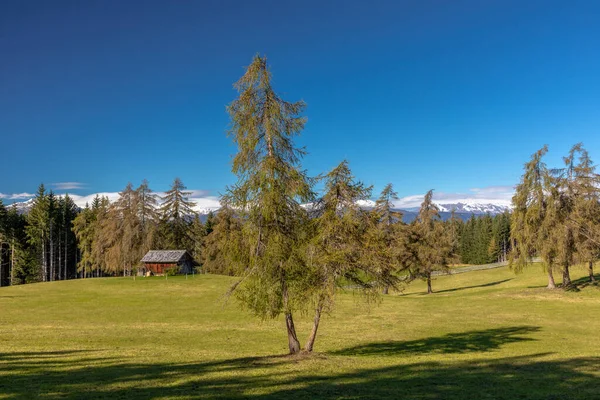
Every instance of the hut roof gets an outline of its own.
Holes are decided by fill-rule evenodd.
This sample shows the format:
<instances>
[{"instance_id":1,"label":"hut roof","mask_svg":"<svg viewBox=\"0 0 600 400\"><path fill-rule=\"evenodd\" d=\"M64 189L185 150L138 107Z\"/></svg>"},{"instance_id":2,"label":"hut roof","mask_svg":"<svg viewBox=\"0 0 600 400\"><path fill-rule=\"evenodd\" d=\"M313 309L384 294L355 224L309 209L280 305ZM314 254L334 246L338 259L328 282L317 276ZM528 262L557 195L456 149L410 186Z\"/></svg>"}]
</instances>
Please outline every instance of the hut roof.
<instances>
[{"instance_id":1,"label":"hut roof","mask_svg":"<svg viewBox=\"0 0 600 400\"><path fill-rule=\"evenodd\" d=\"M185 250L151 250L142 258L141 262L150 263L178 263L186 255L187 251Z\"/></svg>"}]
</instances>

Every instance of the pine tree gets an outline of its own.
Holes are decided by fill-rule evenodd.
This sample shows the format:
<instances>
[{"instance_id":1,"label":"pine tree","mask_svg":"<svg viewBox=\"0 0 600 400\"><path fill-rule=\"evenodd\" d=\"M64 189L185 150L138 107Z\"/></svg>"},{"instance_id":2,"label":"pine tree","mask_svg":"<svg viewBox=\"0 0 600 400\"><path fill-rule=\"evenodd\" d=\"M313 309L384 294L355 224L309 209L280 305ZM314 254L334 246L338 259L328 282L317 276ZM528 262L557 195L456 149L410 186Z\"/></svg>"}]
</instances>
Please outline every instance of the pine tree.
<instances>
[{"instance_id":1,"label":"pine tree","mask_svg":"<svg viewBox=\"0 0 600 400\"><path fill-rule=\"evenodd\" d=\"M249 263L243 274L243 278L234 289L239 300L254 313L263 318L274 318L284 313L290 353L296 353L300 350L293 319L293 312L303 305L301 301L306 284L305 267L298 253L306 212L299 204L312 199L311 181L300 168L300 161L306 152L294 146L293 137L301 133L306 120L301 114L305 106L303 102L288 103L277 95L271 85L271 77L266 58L256 55L240 80L234 85L240 96L227 107L231 120L230 134L239 149L233 160L232 171L238 178L237 184L228 190L232 207L240 212L247 225L245 230L246 242L252 244Z\"/></svg>"}]
</instances>

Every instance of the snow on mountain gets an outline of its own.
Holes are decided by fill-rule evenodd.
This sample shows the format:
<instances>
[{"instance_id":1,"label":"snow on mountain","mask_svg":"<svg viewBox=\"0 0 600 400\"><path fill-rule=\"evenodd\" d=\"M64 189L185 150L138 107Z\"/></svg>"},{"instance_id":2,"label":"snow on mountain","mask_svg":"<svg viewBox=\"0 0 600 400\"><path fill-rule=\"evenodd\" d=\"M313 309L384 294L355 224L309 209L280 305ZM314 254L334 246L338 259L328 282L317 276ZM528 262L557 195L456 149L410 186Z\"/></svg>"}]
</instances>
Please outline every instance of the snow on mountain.
<instances>
[{"instance_id":1,"label":"snow on mountain","mask_svg":"<svg viewBox=\"0 0 600 400\"><path fill-rule=\"evenodd\" d=\"M442 213L449 213L454 210L457 214L473 215L484 215L486 214L495 215L511 209L510 201L504 200L500 200L491 202L484 200L467 198L453 202L443 201L434 201ZM203 198L191 198L196 204L195 211L200 215L207 215L211 212L217 211L220 207L219 198L212 196L208 196ZM6 206L11 206L16 207L17 211L22 214L29 212L33 204L33 198L25 201L15 202ZM396 209L410 213L415 213L419 211L419 206L412 206L421 203L415 201L408 207L404 204L396 204ZM83 208L91 196L80 196L72 195L77 205ZM375 200L360 200L356 203L361 207L367 209L372 209L375 205ZM114 201L118 194L114 196L106 196ZM309 203L302 206L309 208L313 205ZM102 194L105 195L112 195L112 193Z\"/></svg>"},{"instance_id":2,"label":"snow on mountain","mask_svg":"<svg viewBox=\"0 0 600 400\"><path fill-rule=\"evenodd\" d=\"M457 213L470 213L478 215L481 214L489 214L494 215L502 213L510 209L510 206L502 204L482 203L465 203L460 202L452 204L437 204L440 209L440 211L451 212L454 210Z\"/></svg>"},{"instance_id":3,"label":"snow on mountain","mask_svg":"<svg viewBox=\"0 0 600 400\"><path fill-rule=\"evenodd\" d=\"M11 204L7 204L6 207L14 207L17 211L18 214L25 214L29 212L33 205L33 199L30 199L25 201L15 202Z\"/></svg>"},{"instance_id":4,"label":"snow on mountain","mask_svg":"<svg viewBox=\"0 0 600 400\"><path fill-rule=\"evenodd\" d=\"M447 212L449 213L453 211L460 214L464 214L485 215L485 214L496 215L511 209L511 205L506 202L488 203L473 201L462 201L454 203L446 203L434 202L438 207L441 212ZM419 207L406 208L407 211L418 212Z\"/></svg>"}]
</instances>

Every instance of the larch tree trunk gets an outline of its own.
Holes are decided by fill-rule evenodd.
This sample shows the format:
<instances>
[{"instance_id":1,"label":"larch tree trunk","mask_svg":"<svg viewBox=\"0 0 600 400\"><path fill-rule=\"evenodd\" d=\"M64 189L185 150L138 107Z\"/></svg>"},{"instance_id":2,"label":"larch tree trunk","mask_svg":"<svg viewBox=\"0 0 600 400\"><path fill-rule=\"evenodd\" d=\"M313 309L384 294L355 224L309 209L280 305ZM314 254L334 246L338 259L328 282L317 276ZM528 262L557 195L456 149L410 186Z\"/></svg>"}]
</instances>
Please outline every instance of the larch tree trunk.
<instances>
[{"instance_id":1,"label":"larch tree trunk","mask_svg":"<svg viewBox=\"0 0 600 400\"><path fill-rule=\"evenodd\" d=\"M571 286L572 284L570 277L569 269L569 265L565 265L563 269L563 278L562 287L566 289L567 288Z\"/></svg>"},{"instance_id":2,"label":"larch tree trunk","mask_svg":"<svg viewBox=\"0 0 600 400\"><path fill-rule=\"evenodd\" d=\"M427 276L427 292L428 294L432 294L433 293L432 289L431 278L431 273L428 273Z\"/></svg>"},{"instance_id":3,"label":"larch tree trunk","mask_svg":"<svg viewBox=\"0 0 600 400\"><path fill-rule=\"evenodd\" d=\"M300 344L296 334L292 313L286 311L285 318L288 338L288 342L290 354L297 354L300 350Z\"/></svg>"},{"instance_id":4,"label":"larch tree trunk","mask_svg":"<svg viewBox=\"0 0 600 400\"><path fill-rule=\"evenodd\" d=\"M300 350L300 345L295 329L292 313L289 309L289 299L287 287L284 279L282 282L282 292L283 304L285 312L285 319L288 338L288 342L290 354L297 354Z\"/></svg>"},{"instance_id":5,"label":"larch tree trunk","mask_svg":"<svg viewBox=\"0 0 600 400\"><path fill-rule=\"evenodd\" d=\"M589 278L590 282L594 282L596 281L594 276L593 267L593 261L589 261L588 266L588 270Z\"/></svg>"},{"instance_id":6,"label":"larch tree trunk","mask_svg":"<svg viewBox=\"0 0 600 400\"><path fill-rule=\"evenodd\" d=\"M555 289L556 287L556 286L553 274L552 268L548 268L548 283L547 288L550 289Z\"/></svg>"},{"instance_id":7,"label":"larch tree trunk","mask_svg":"<svg viewBox=\"0 0 600 400\"><path fill-rule=\"evenodd\" d=\"M309 352L313 352L314 342L315 342L318 329L320 321L323 305L322 301L319 302L315 310L315 314L313 322L313 326L309 337L306 343L305 347L305 351Z\"/></svg>"}]
</instances>

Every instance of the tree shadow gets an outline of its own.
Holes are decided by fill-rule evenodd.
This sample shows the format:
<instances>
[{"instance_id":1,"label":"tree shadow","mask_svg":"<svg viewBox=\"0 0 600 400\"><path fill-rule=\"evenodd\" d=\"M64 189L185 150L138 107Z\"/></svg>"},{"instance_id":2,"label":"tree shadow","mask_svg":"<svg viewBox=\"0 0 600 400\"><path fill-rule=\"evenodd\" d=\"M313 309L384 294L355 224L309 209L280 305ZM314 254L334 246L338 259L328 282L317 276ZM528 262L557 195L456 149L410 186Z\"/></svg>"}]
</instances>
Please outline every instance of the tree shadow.
<instances>
[{"instance_id":1,"label":"tree shadow","mask_svg":"<svg viewBox=\"0 0 600 400\"><path fill-rule=\"evenodd\" d=\"M495 286L512 280L515 278L509 278L503 280L492 282L487 283L479 285L466 286L462 287L449 289L439 290L434 290L434 293L439 293L452 292L476 288L481 288ZM427 294L422 294L425 295Z\"/></svg>"},{"instance_id":2,"label":"tree shadow","mask_svg":"<svg viewBox=\"0 0 600 400\"><path fill-rule=\"evenodd\" d=\"M413 362L410 357L398 357L398 363L376 368L366 368L354 363L348 364L342 372L338 366L345 356L309 357L307 366L301 365L305 358L284 356L266 357L248 357L192 363L129 363L111 358L102 358L93 352L3 353L0 362L0 396L12 399L29 399L42 397L48 399L163 399L167 398L204 399L311 399L369 398L398 399L456 399L479 398L510 399L524 398L536 400L547 399L568 399L579 400L595 398L600 391L600 357L548 360L549 353L514 357L479 359L475 361L456 361L449 358L426 362ZM530 327L509 328L503 333L496 332L497 337L509 337L538 330ZM499 345L493 343L488 346L477 346L483 349L491 349ZM454 336L447 335L436 339L457 340ZM313 369L314 362L323 362L321 368ZM472 332L472 337L477 338L482 333ZM47 364L35 364L46 360Z\"/></svg>"},{"instance_id":3,"label":"tree shadow","mask_svg":"<svg viewBox=\"0 0 600 400\"><path fill-rule=\"evenodd\" d=\"M590 287L599 288L600 274L596 274L594 275L595 281L591 282L590 281L589 276L582 277L572 281L570 287L566 290L572 291L576 291L576 292L580 291L585 288Z\"/></svg>"},{"instance_id":4,"label":"tree shadow","mask_svg":"<svg viewBox=\"0 0 600 400\"><path fill-rule=\"evenodd\" d=\"M337 355L358 355L363 356L378 355L385 356L412 355L432 353L448 354L455 353L485 352L495 350L506 344L524 341L536 340L522 336L539 331L540 327L526 326L509 327L459 333L452 333L441 336L409 341L394 341L370 343L347 348L330 353Z\"/></svg>"},{"instance_id":5,"label":"tree shadow","mask_svg":"<svg viewBox=\"0 0 600 400\"><path fill-rule=\"evenodd\" d=\"M418 399L456 400L485 398L503 400L523 399L536 400L560 399L585 400L597 398L600 387L600 378L597 371L600 366L600 357L592 357L563 360L543 360L548 354L535 354L526 356L481 360L473 363L467 361L450 363L436 362L413 363L374 369L365 369L336 375L329 377L297 377L293 383L303 384L301 388L284 389L271 393L262 398L283 398L287 399L306 398L335 399L341 398Z\"/></svg>"}]
</instances>

